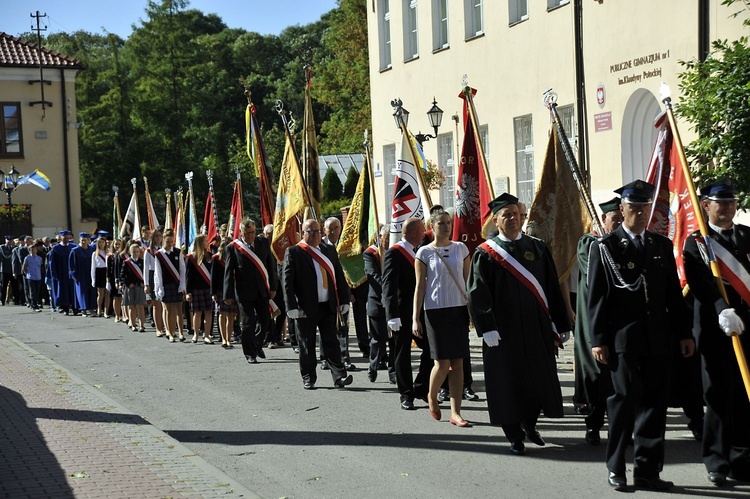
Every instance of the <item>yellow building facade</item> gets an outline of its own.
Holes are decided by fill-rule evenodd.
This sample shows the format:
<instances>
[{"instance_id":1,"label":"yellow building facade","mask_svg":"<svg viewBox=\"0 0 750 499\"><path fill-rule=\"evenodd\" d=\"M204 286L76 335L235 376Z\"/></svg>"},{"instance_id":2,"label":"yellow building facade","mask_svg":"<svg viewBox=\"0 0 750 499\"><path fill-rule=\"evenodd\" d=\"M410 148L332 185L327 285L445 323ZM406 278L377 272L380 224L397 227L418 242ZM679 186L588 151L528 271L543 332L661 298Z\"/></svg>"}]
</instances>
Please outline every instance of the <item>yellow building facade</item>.
<instances>
[{"instance_id":1,"label":"yellow building facade","mask_svg":"<svg viewBox=\"0 0 750 499\"><path fill-rule=\"evenodd\" d=\"M469 85L479 91L474 99L495 193L507 191L527 202L531 201L540 175L550 126L550 113L543 103L543 92L551 87L558 95L558 109L582 167L590 172L593 199L596 203L613 197L613 189L645 175L657 135L652 120L663 110L658 91L662 81L671 87L673 102L679 103L678 74L683 70L680 61L696 59L717 39L738 39L749 31L741 26L743 17L731 17L740 7L723 7L719 0L367 0L375 181L375 188L382 213L389 220L393 170L400 147L400 133L393 119L391 101L399 97L410 113L408 128L413 132L433 133L426 115L434 98L445 113L436 138L424 143L425 156L443 168L449 179L441 190L431 192L433 202L453 207L457 155L463 139L463 119L457 126L452 116L461 114L462 78L467 75ZM685 143L695 137L684 123L679 127Z\"/></svg>"},{"instance_id":2,"label":"yellow building facade","mask_svg":"<svg viewBox=\"0 0 750 499\"><path fill-rule=\"evenodd\" d=\"M32 184L20 185L12 194L12 204L30 206L31 230L20 221L10 228L6 217L0 217L0 234L7 234L10 230L16 237L28 231L35 237L51 236L63 229L90 230L95 227L95 221L85 221L81 219L80 179L78 153L78 130L81 125L76 118L75 78L84 65L72 58L38 46L0 32L0 109L2 121L0 125L0 169L7 175L13 166L23 176L40 169L50 180L51 188L48 192ZM7 196L1 192L0 204L7 206Z\"/></svg>"}]
</instances>

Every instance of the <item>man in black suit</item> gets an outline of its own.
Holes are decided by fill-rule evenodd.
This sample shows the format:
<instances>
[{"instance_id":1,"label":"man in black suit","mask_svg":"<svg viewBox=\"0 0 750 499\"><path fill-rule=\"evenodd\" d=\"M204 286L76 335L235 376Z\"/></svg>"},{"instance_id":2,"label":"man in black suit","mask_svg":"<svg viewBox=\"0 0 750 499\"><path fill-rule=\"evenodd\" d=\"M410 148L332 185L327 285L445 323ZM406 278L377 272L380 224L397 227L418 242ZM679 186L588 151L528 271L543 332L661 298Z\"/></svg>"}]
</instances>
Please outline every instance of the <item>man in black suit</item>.
<instances>
[{"instance_id":1,"label":"man in black suit","mask_svg":"<svg viewBox=\"0 0 750 499\"><path fill-rule=\"evenodd\" d=\"M702 207L708 215L709 241L695 233L686 240L683 254L686 277L691 291L695 298L695 318L694 327L697 334L697 347L702 356L704 395L706 406L702 446L704 463L707 469L709 482L722 486L728 476L743 481L750 481L750 406L729 336L735 333L740 335L740 341L746 357L750 357L750 339L747 334L742 334L745 325L750 324L750 292L747 282L750 271L750 227L732 223L737 210L736 189L731 181L721 180L700 189L703 196ZM709 266L707 244L709 242L722 271L728 302L723 299Z\"/></svg>"},{"instance_id":2,"label":"man in black suit","mask_svg":"<svg viewBox=\"0 0 750 499\"><path fill-rule=\"evenodd\" d=\"M275 261L271 252L269 240L262 238L256 238L256 224L250 219L245 217L239 226L243 236L231 242L226 249L226 262L224 278L224 300L228 305L237 302L241 316L241 340L244 354L248 363L253 364L258 362L256 357L265 358L260 331L265 331L269 326L271 319L268 303L275 297L278 284ZM256 330L256 322L261 323L261 328Z\"/></svg>"},{"instance_id":3,"label":"man in black suit","mask_svg":"<svg viewBox=\"0 0 750 499\"><path fill-rule=\"evenodd\" d=\"M26 304L26 306L30 308L32 307L31 303L30 288L26 278L21 271L24 259L30 254L30 248L33 243L33 238L30 236L22 236L19 239L19 244L13 251L13 262L12 266L17 283L17 287L19 291L18 295L23 297L22 304Z\"/></svg>"},{"instance_id":4,"label":"man in black suit","mask_svg":"<svg viewBox=\"0 0 750 499\"><path fill-rule=\"evenodd\" d=\"M588 307L592 352L596 361L609 366L615 394L608 398L609 432L606 459L609 472L608 483L618 491L627 488L625 455L629 439L633 434L635 464L633 474L636 487L666 491L674 484L659 478L663 465L669 376L672 353L678 341L682 356L692 356L695 347L691 334L690 314L681 292L671 240L646 230L654 186L639 179L615 191L621 195L621 210L625 221L615 231L592 243L589 256Z\"/></svg>"},{"instance_id":5,"label":"man in black suit","mask_svg":"<svg viewBox=\"0 0 750 499\"><path fill-rule=\"evenodd\" d=\"M389 229L387 225L382 227L378 235L378 245L373 244L364 251L363 257L368 290L366 305L366 310L369 326L370 341L369 354L370 362L368 372L368 378L371 382L375 382L377 378L377 372L379 363L384 361L385 352L388 347L389 359L388 365L389 371L389 380L395 385L396 379L394 364L394 339L388 335L385 311L382 302L382 254L389 249Z\"/></svg>"},{"instance_id":6,"label":"man in black suit","mask_svg":"<svg viewBox=\"0 0 750 499\"><path fill-rule=\"evenodd\" d=\"M313 390L317 379L315 346L316 328L320 331L321 345L325 350L335 386L339 389L352 383L352 376L347 374L342 361L337 335L337 322L349 309L349 290L335 250L331 245L321 244L322 235L319 223L314 218L304 221L302 241L286 250L283 267L283 289L288 319L295 320L298 337L300 371L305 389Z\"/></svg>"},{"instance_id":7,"label":"man in black suit","mask_svg":"<svg viewBox=\"0 0 750 499\"><path fill-rule=\"evenodd\" d=\"M395 367L398 390L400 394L401 408L405 410L414 410L414 398L427 401L430 374L433 364L430 354L426 334L421 339L412 335L412 317L414 296L416 281L414 262L417 247L423 239L425 231L424 223L416 218L409 218L404 223L402 229L402 240L391 246L384 256L383 273L383 300L388 328L395 334ZM413 339L422 350L418 374L413 379L411 360L411 344Z\"/></svg>"}]
</instances>

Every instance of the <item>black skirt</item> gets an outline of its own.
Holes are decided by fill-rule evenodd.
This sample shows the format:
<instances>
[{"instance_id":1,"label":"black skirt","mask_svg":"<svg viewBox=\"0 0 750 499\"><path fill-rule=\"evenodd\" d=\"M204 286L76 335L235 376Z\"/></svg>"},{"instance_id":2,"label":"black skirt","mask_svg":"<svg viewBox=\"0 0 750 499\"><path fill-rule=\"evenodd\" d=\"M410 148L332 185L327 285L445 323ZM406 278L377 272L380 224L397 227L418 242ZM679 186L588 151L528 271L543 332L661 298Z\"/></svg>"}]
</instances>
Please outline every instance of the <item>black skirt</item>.
<instances>
[{"instance_id":1,"label":"black skirt","mask_svg":"<svg viewBox=\"0 0 750 499\"><path fill-rule=\"evenodd\" d=\"M209 311L213 311L213 301L211 297L210 289L196 289L191 292L190 310L192 312Z\"/></svg>"},{"instance_id":2,"label":"black skirt","mask_svg":"<svg viewBox=\"0 0 750 499\"><path fill-rule=\"evenodd\" d=\"M165 283L163 287L164 289L164 295L161 300L164 303L179 303L183 302L183 293L179 292L178 294L178 287L179 287L177 283Z\"/></svg>"},{"instance_id":3,"label":"black skirt","mask_svg":"<svg viewBox=\"0 0 750 499\"><path fill-rule=\"evenodd\" d=\"M95 269L95 279L94 277L95 288L105 288L107 281L107 269L104 267L100 267Z\"/></svg>"},{"instance_id":4,"label":"black skirt","mask_svg":"<svg viewBox=\"0 0 750 499\"><path fill-rule=\"evenodd\" d=\"M468 311L466 306L425 310L425 326L430 348L431 358L439 360L469 357L469 318Z\"/></svg>"}]
</instances>

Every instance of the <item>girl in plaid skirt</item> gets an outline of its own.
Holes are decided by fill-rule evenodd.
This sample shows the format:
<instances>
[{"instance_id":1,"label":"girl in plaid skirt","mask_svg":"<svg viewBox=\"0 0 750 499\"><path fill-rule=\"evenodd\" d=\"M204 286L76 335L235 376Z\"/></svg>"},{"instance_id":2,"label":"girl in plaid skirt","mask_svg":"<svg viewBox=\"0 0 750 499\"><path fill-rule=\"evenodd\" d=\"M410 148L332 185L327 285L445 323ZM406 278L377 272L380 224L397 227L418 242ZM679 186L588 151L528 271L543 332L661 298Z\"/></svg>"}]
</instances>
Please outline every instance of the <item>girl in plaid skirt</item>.
<instances>
[{"instance_id":1,"label":"girl in plaid skirt","mask_svg":"<svg viewBox=\"0 0 750 499\"><path fill-rule=\"evenodd\" d=\"M186 299L190 304L194 334L192 343L198 343L198 333L203 322L203 340L205 344L214 344L210 338L210 329L213 317L213 303L211 297L211 259L208 251L208 241L206 235L201 234L196 237L194 243L194 251L188 255L186 265Z\"/></svg>"}]
</instances>

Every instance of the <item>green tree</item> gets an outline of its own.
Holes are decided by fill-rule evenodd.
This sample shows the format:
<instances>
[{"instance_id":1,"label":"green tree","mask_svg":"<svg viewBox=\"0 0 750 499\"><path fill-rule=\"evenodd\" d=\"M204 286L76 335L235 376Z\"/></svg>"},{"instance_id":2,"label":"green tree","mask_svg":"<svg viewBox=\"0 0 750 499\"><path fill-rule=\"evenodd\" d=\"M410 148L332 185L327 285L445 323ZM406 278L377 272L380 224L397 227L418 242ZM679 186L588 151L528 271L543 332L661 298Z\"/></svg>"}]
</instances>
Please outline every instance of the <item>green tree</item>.
<instances>
[{"instance_id":1,"label":"green tree","mask_svg":"<svg viewBox=\"0 0 750 499\"><path fill-rule=\"evenodd\" d=\"M353 165L349 170L344 185L343 194L344 198L352 199L356 191L358 180L359 182L359 175Z\"/></svg>"},{"instance_id":2,"label":"green tree","mask_svg":"<svg viewBox=\"0 0 750 499\"><path fill-rule=\"evenodd\" d=\"M343 195L343 187L337 173L330 167L326 172L322 183L323 193L323 199L327 202L342 199Z\"/></svg>"}]
</instances>

